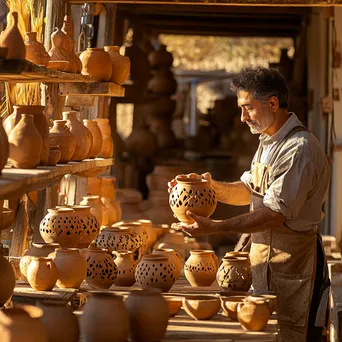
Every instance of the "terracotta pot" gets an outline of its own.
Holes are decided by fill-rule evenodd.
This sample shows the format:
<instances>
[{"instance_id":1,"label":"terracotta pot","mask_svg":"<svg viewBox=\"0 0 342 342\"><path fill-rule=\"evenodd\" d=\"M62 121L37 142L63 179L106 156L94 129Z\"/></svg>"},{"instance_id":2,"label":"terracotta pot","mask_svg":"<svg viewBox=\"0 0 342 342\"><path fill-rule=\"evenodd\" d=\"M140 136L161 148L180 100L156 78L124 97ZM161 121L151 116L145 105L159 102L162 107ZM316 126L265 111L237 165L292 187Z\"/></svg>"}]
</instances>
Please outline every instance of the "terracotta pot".
<instances>
[{"instance_id":1,"label":"terracotta pot","mask_svg":"<svg viewBox=\"0 0 342 342\"><path fill-rule=\"evenodd\" d=\"M166 45L160 45L159 50L155 51L149 53L148 58L149 62L152 67L171 68L173 63L173 58L172 53L168 52L166 48Z\"/></svg>"},{"instance_id":2,"label":"terracotta pot","mask_svg":"<svg viewBox=\"0 0 342 342\"><path fill-rule=\"evenodd\" d=\"M93 288L107 289L111 287L114 283L117 276L118 270L111 255L107 250L101 249L83 249L81 254L85 259L87 263L87 272L86 281L89 286Z\"/></svg>"},{"instance_id":3,"label":"terracotta pot","mask_svg":"<svg viewBox=\"0 0 342 342\"><path fill-rule=\"evenodd\" d=\"M113 142L111 131L111 128L109 123L109 119L103 118L97 118L96 120L100 129L102 136L102 148L100 153L97 157L106 158L111 158L113 155L114 150L113 152L114 147Z\"/></svg>"},{"instance_id":4,"label":"terracotta pot","mask_svg":"<svg viewBox=\"0 0 342 342\"><path fill-rule=\"evenodd\" d=\"M65 35L63 38L63 46L66 51L67 51L68 55L68 59L69 63L68 67L68 71L77 73L81 73L82 69L82 63L80 59L75 53L74 51L75 47L75 42L72 35L68 34L64 31L65 27L63 24L62 31Z\"/></svg>"},{"instance_id":5,"label":"terracotta pot","mask_svg":"<svg viewBox=\"0 0 342 342\"><path fill-rule=\"evenodd\" d=\"M103 204L107 210L108 218L107 224L110 225L114 224L115 222L119 221L120 218L116 211L116 206L112 200L108 198L102 197L101 200Z\"/></svg>"},{"instance_id":6,"label":"terracotta pot","mask_svg":"<svg viewBox=\"0 0 342 342\"><path fill-rule=\"evenodd\" d=\"M1 176L1 172L5 166L7 162L7 160L9 156L9 147L8 138L6 133L3 127L2 122L2 118L0 118L0 174Z\"/></svg>"},{"instance_id":7,"label":"terracotta pot","mask_svg":"<svg viewBox=\"0 0 342 342\"><path fill-rule=\"evenodd\" d=\"M69 130L66 125L67 121L63 120L54 120L53 126L50 130L49 135L49 141L50 145L58 145L61 153L61 157L60 158L59 163L66 163L70 161L75 151L76 147L76 140L73 134Z\"/></svg>"},{"instance_id":8,"label":"terracotta pot","mask_svg":"<svg viewBox=\"0 0 342 342\"><path fill-rule=\"evenodd\" d=\"M135 275L136 281L142 289L155 288L159 288L164 292L168 292L171 288L176 280L176 276L177 272L176 268L170 261L169 257L165 255L146 254L142 258L137 267Z\"/></svg>"},{"instance_id":9,"label":"terracotta pot","mask_svg":"<svg viewBox=\"0 0 342 342\"><path fill-rule=\"evenodd\" d=\"M223 312L224 315L228 317L232 320L236 321L238 320L237 315L238 307L239 303L243 303L246 299L248 297L242 296L229 296L227 297L220 297L221 301L221 305Z\"/></svg>"},{"instance_id":10,"label":"terracotta pot","mask_svg":"<svg viewBox=\"0 0 342 342\"><path fill-rule=\"evenodd\" d=\"M250 264L247 258L241 257L224 257L217 273L216 279L218 284L222 290L248 291L252 283L252 272Z\"/></svg>"},{"instance_id":11,"label":"terracotta pot","mask_svg":"<svg viewBox=\"0 0 342 342\"><path fill-rule=\"evenodd\" d=\"M40 161L40 165L47 165L48 160L49 148L49 130L48 123L46 117L44 113L45 109L45 106L14 106L14 111L4 122L4 127L7 134L9 136L11 132L14 128L19 122L23 114L28 114L33 116L33 120L34 124L40 135L42 139L43 144L41 152Z\"/></svg>"},{"instance_id":12,"label":"terracotta pot","mask_svg":"<svg viewBox=\"0 0 342 342\"><path fill-rule=\"evenodd\" d=\"M95 158L100 154L102 147L102 135L97 122L96 120L83 120L84 126L90 130L92 137L92 146L89 151L89 158Z\"/></svg>"},{"instance_id":13,"label":"terracotta pot","mask_svg":"<svg viewBox=\"0 0 342 342\"><path fill-rule=\"evenodd\" d=\"M72 111L67 112L63 112L63 119L67 121L66 125L75 138L76 140L76 148L71 160L76 161L81 161L89 156L89 152L92 146L92 136L90 132L77 118L76 113L78 112Z\"/></svg>"},{"instance_id":14,"label":"terracotta pot","mask_svg":"<svg viewBox=\"0 0 342 342\"><path fill-rule=\"evenodd\" d=\"M183 177L179 177L176 184L173 188L170 194L169 199L170 206L172 210L177 217L179 221L189 224L195 223L193 219L186 215L186 211L190 211L200 216L208 217L216 210L217 200L215 190L211 188L206 180Z\"/></svg>"},{"instance_id":15,"label":"terracotta pot","mask_svg":"<svg viewBox=\"0 0 342 342\"><path fill-rule=\"evenodd\" d=\"M125 144L127 151L135 155L144 156L150 156L155 154L158 148L158 142L155 134L151 132L148 128L141 127L133 130L126 140Z\"/></svg>"},{"instance_id":16,"label":"terracotta pot","mask_svg":"<svg viewBox=\"0 0 342 342\"><path fill-rule=\"evenodd\" d=\"M102 48L87 48L87 50L82 52L80 57L82 64L82 75L89 75L90 79L95 82L108 81L111 79L112 71L112 64L111 59L108 53Z\"/></svg>"},{"instance_id":17,"label":"terracotta pot","mask_svg":"<svg viewBox=\"0 0 342 342\"><path fill-rule=\"evenodd\" d=\"M27 32L25 33L26 37L24 44L25 44L26 52L25 59L26 59L33 63L38 65L47 66L50 59L49 55L46 51L43 44L37 41L37 32Z\"/></svg>"},{"instance_id":18,"label":"terracotta pot","mask_svg":"<svg viewBox=\"0 0 342 342\"><path fill-rule=\"evenodd\" d=\"M205 296L196 296L183 299L183 308L186 313L191 317L196 320L206 320L210 319L216 315L220 308L220 299L215 297Z\"/></svg>"},{"instance_id":19,"label":"terracotta pot","mask_svg":"<svg viewBox=\"0 0 342 342\"><path fill-rule=\"evenodd\" d=\"M147 219L138 219L137 222L141 223L145 229L147 233L148 238L146 242L146 246L148 250L152 248L153 245L157 239L157 231L153 228L152 223L153 222Z\"/></svg>"},{"instance_id":20,"label":"terracotta pot","mask_svg":"<svg viewBox=\"0 0 342 342\"><path fill-rule=\"evenodd\" d=\"M107 225L108 223L108 216L107 211L105 207L101 201L99 196L85 196L81 202L79 203L82 205L91 207L90 208L90 213L96 217L97 221L100 225L100 226Z\"/></svg>"},{"instance_id":21,"label":"terracotta pot","mask_svg":"<svg viewBox=\"0 0 342 342\"><path fill-rule=\"evenodd\" d=\"M3 47L8 48L7 59L25 59L25 46L22 37L18 28L18 12L9 12L7 16L8 24L5 30L1 32L0 39L0 46Z\"/></svg>"},{"instance_id":22,"label":"terracotta pot","mask_svg":"<svg viewBox=\"0 0 342 342\"><path fill-rule=\"evenodd\" d=\"M54 262L58 270L58 279L56 285L60 288L73 288L78 289L85 278L87 270L87 266L84 258L79 254L77 249L61 248L62 249L57 249L52 253L49 256Z\"/></svg>"},{"instance_id":23,"label":"terracotta pot","mask_svg":"<svg viewBox=\"0 0 342 342\"><path fill-rule=\"evenodd\" d=\"M124 342L127 340L129 333L129 317L121 296L118 296L111 293L91 292L89 298L84 308L83 314L80 322L81 332L84 337L85 342L97 342L101 341Z\"/></svg>"},{"instance_id":24,"label":"terracotta pot","mask_svg":"<svg viewBox=\"0 0 342 342\"><path fill-rule=\"evenodd\" d=\"M101 197L101 178L99 177L87 177L87 195L93 195Z\"/></svg>"},{"instance_id":25,"label":"terracotta pot","mask_svg":"<svg viewBox=\"0 0 342 342\"><path fill-rule=\"evenodd\" d=\"M166 297L167 305L168 303L169 315L171 317L175 317L173 316L177 315L181 308L182 304L182 297Z\"/></svg>"},{"instance_id":26,"label":"terracotta pot","mask_svg":"<svg viewBox=\"0 0 342 342\"><path fill-rule=\"evenodd\" d=\"M166 255L169 257L171 264L173 264L175 266L176 270L176 276L175 274L176 279L178 279L181 273L182 267L181 260L180 262L180 257L179 253L173 250L174 249L170 249L164 248L166 249L154 249L152 253L152 254L161 255Z\"/></svg>"},{"instance_id":27,"label":"terracotta pot","mask_svg":"<svg viewBox=\"0 0 342 342\"><path fill-rule=\"evenodd\" d=\"M73 313L71 306L64 301L54 300L45 300L43 301L38 301L36 305L43 311L43 315L40 320L44 328L48 338L48 342L58 342L62 341L69 342L79 342L79 324L77 318Z\"/></svg>"},{"instance_id":28,"label":"terracotta pot","mask_svg":"<svg viewBox=\"0 0 342 342\"><path fill-rule=\"evenodd\" d=\"M173 76L172 72L168 71L168 72L163 71L165 70L155 70L151 73L153 74L152 78L148 81L148 85L147 86L149 91L153 92L159 95L171 95L176 92L177 87L177 83Z\"/></svg>"},{"instance_id":29,"label":"terracotta pot","mask_svg":"<svg viewBox=\"0 0 342 342\"><path fill-rule=\"evenodd\" d=\"M125 305L129 313L130 327L130 341L134 342L138 342L142 341L147 342L161 341L165 334L167 328L169 316L167 303L158 289L148 289L150 290L136 291L132 291L126 300Z\"/></svg>"},{"instance_id":30,"label":"terracotta pot","mask_svg":"<svg viewBox=\"0 0 342 342\"><path fill-rule=\"evenodd\" d=\"M225 257L240 257L247 258L249 265L250 263L250 257L249 252L238 252L230 251L232 252L227 252L225 253Z\"/></svg>"},{"instance_id":31,"label":"terracotta pot","mask_svg":"<svg viewBox=\"0 0 342 342\"><path fill-rule=\"evenodd\" d=\"M39 291L48 291L52 290L55 285L58 278L58 270L55 264L51 258L43 257L32 257L29 266L27 270L27 278L30 285L34 290Z\"/></svg>"},{"instance_id":32,"label":"terracotta pot","mask_svg":"<svg viewBox=\"0 0 342 342\"><path fill-rule=\"evenodd\" d=\"M0 256L0 270L1 268L0 277L0 308L9 300L13 292L15 285L15 275L12 267L10 264L4 257Z\"/></svg>"},{"instance_id":33,"label":"terracotta pot","mask_svg":"<svg viewBox=\"0 0 342 342\"><path fill-rule=\"evenodd\" d=\"M50 146L49 149L49 155L47 165L50 166L56 166L56 165L60 159L61 155L61 152L58 146Z\"/></svg>"},{"instance_id":34,"label":"terracotta pot","mask_svg":"<svg viewBox=\"0 0 342 342\"><path fill-rule=\"evenodd\" d=\"M190 256L186 262L184 268L184 273L191 286L195 287L202 286L211 286L215 279L218 268L217 262L213 256L214 252L212 251L192 250L194 251L190 251Z\"/></svg>"},{"instance_id":35,"label":"terracotta pot","mask_svg":"<svg viewBox=\"0 0 342 342\"><path fill-rule=\"evenodd\" d=\"M237 317L243 329L249 331L247 330L256 331L260 331L264 330L267 325L268 320L270 316L270 312L266 300L260 300L247 301L239 304Z\"/></svg>"},{"instance_id":36,"label":"terracotta pot","mask_svg":"<svg viewBox=\"0 0 342 342\"><path fill-rule=\"evenodd\" d=\"M158 118L167 119L171 119L172 116L176 108L176 101L175 101L171 99L167 96L157 96L159 97L152 98L146 103L142 105L144 113L148 116L148 119Z\"/></svg>"},{"instance_id":37,"label":"terracotta pot","mask_svg":"<svg viewBox=\"0 0 342 342\"><path fill-rule=\"evenodd\" d=\"M121 47L117 46L105 46L104 49L109 55L111 59L112 69L111 77L110 78L111 82L113 82L120 85L125 82L128 78L130 73L130 59L126 56L122 56L119 51Z\"/></svg>"},{"instance_id":38,"label":"terracotta pot","mask_svg":"<svg viewBox=\"0 0 342 342\"><path fill-rule=\"evenodd\" d=\"M66 71L69 65L69 62L67 61L49 61L47 67L47 68L52 69L58 70L61 71Z\"/></svg>"},{"instance_id":39,"label":"terracotta pot","mask_svg":"<svg viewBox=\"0 0 342 342\"><path fill-rule=\"evenodd\" d=\"M133 256L134 256L132 251L122 250L118 250L113 252L113 253L116 257L114 261L118 269L118 274L114 284L117 286L132 286L135 282L135 271L137 266L137 262L134 260Z\"/></svg>"},{"instance_id":40,"label":"terracotta pot","mask_svg":"<svg viewBox=\"0 0 342 342\"><path fill-rule=\"evenodd\" d=\"M74 34L74 27L71 15L65 15L63 21L62 32L69 36L69 37L73 38Z\"/></svg>"},{"instance_id":41,"label":"terracotta pot","mask_svg":"<svg viewBox=\"0 0 342 342\"><path fill-rule=\"evenodd\" d=\"M100 178L101 182L101 197L103 197L113 200L117 199L116 198L116 191L115 186L116 178L112 176L103 176Z\"/></svg>"},{"instance_id":42,"label":"terracotta pot","mask_svg":"<svg viewBox=\"0 0 342 342\"><path fill-rule=\"evenodd\" d=\"M51 48L49 52L48 53L50 57L50 61L66 61L68 62L68 66L66 70L64 71L73 72L77 72L77 65L75 65L75 60L70 58L70 54L66 49L67 47L65 43L66 35L58 28L54 28L53 32L51 35Z\"/></svg>"},{"instance_id":43,"label":"terracotta pot","mask_svg":"<svg viewBox=\"0 0 342 342\"><path fill-rule=\"evenodd\" d=\"M101 233L96 237L94 241L94 245L98 248L104 248L111 252L118 250L122 250L135 251L142 245L142 241L139 235L131 228L127 228L123 226L119 228L109 227L105 227L101 231Z\"/></svg>"},{"instance_id":44,"label":"terracotta pot","mask_svg":"<svg viewBox=\"0 0 342 342\"><path fill-rule=\"evenodd\" d=\"M30 305L21 305L8 309L0 310L0 330L1 342L48 342L47 336L42 323L41 320L43 313L41 309Z\"/></svg>"},{"instance_id":45,"label":"terracotta pot","mask_svg":"<svg viewBox=\"0 0 342 342\"><path fill-rule=\"evenodd\" d=\"M41 137L33 122L33 116L31 115L23 114L18 124L14 128L9 135L8 139L9 143L9 157L11 161L15 168L34 168L40 163L41 157L41 153L43 146L42 138Z\"/></svg>"},{"instance_id":46,"label":"terracotta pot","mask_svg":"<svg viewBox=\"0 0 342 342\"><path fill-rule=\"evenodd\" d=\"M277 296L268 294L263 295L259 294L261 295L255 295L249 296L245 299L248 301L263 300L264 300L270 312L270 316L277 308Z\"/></svg>"},{"instance_id":47,"label":"terracotta pot","mask_svg":"<svg viewBox=\"0 0 342 342\"><path fill-rule=\"evenodd\" d=\"M48 209L48 213L43 219L40 224L40 233L45 242L50 243L58 243L62 247L76 247L83 236L83 229L81 221L73 209L67 208L55 208L53 209Z\"/></svg>"}]
</instances>

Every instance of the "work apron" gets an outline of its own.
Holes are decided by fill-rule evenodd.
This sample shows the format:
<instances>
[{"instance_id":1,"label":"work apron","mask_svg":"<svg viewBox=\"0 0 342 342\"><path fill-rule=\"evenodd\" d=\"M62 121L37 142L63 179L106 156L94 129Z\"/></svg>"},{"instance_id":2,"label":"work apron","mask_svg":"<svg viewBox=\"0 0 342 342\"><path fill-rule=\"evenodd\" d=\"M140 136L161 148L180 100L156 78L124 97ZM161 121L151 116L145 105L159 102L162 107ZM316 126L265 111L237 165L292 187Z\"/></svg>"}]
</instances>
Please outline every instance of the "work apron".
<instances>
[{"instance_id":1,"label":"work apron","mask_svg":"<svg viewBox=\"0 0 342 342\"><path fill-rule=\"evenodd\" d=\"M252 267L254 294L262 294L273 293L277 295L278 306L277 317L279 325L281 342L306 342L309 315L312 296L315 283L318 233L317 228L307 231L295 231L284 225L251 234L251 246L250 255ZM268 188L269 173L270 167L275 160L281 148L289 137L297 132L307 130L300 125L292 129L278 145L267 165L260 163L262 151L259 147L258 156L252 166L252 192L250 208L251 212L263 207L263 197ZM321 305L326 311L327 299L326 294L326 302Z\"/></svg>"}]
</instances>

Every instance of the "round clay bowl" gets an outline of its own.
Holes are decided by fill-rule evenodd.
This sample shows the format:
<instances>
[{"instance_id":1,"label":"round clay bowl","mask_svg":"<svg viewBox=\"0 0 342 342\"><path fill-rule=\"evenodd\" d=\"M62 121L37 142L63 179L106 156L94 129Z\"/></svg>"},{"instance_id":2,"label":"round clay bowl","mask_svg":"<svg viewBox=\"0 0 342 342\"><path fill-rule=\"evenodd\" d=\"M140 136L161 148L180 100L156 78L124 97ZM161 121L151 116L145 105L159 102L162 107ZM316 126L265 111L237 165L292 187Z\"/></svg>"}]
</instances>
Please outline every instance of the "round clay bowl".
<instances>
[{"instance_id":1,"label":"round clay bowl","mask_svg":"<svg viewBox=\"0 0 342 342\"><path fill-rule=\"evenodd\" d=\"M67 69L69 65L69 61L49 61L47 67L47 68L51 69L60 70L58 71L63 71L67 70Z\"/></svg>"},{"instance_id":2,"label":"round clay bowl","mask_svg":"<svg viewBox=\"0 0 342 342\"><path fill-rule=\"evenodd\" d=\"M0 231L6 229L13 223L15 216L15 211L11 209L5 208L3 208L2 215L2 219L0 223Z\"/></svg>"},{"instance_id":3,"label":"round clay bowl","mask_svg":"<svg viewBox=\"0 0 342 342\"><path fill-rule=\"evenodd\" d=\"M196 320L208 320L212 318L212 317L216 315L220 308L220 299L213 296L196 296L192 297L187 297L183 298L182 305L183 303L183 308L187 314L191 317Z\"/></svg>"},{"instance_id":4,"label":"round clay bowl","mask_svg":"<svg viewBox=\"0 0 342 342\"><path fill-rule=\"evenodd\" d=\"M168 303L169 315L171 317L175 317L173 316L177 315L181 308L182 304L182 297L166 297L167 305Z\"/></svg>"},{"instance_id":5,"label":"round clay bowl","mask_svg":"<svg viewBox=\"0 0 342 342\"><path fill-rule=\"evenodd\" d=\"M245 301L247 297L243 296L231 296L229 297L220 297L221 301L221 306L223 311L223 315L227 316L228 317L232 320L236 321L238 320L237 315L238 308L238 304Z\"/></svg>"}]
</instances>

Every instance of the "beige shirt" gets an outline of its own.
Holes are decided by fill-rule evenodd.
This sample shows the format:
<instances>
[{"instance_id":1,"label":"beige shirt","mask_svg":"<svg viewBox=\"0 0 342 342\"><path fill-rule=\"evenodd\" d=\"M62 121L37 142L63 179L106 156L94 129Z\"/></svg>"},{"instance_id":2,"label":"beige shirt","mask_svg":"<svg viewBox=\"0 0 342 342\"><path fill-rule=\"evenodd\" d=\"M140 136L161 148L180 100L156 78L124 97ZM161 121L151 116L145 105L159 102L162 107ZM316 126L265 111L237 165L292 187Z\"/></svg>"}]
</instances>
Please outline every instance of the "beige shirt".
<instances>
[{"instance_id":1,"label":"beige shirt","mask_svg":"<svg viewBox=\"0 0 342 342\"><path fill-rule=\"evenodd\" d=\"M285 224L293 230L303 231L315 228L324 216L322 209L323 204L326 198L330 179L330 169L324 153L318 141L314 135L309 132L302 131L296 133L288 139L284 145L280 150L277 157L272 165L270 165L270 176L268 184L268 190L266 190L263 201L264 205L276 212L282 213L286 219ZM268 163L277 145L292 128L296 126L302 126L301 122L294 113L290 113L291 115L287 121L272 137L265 134L259 135L260 143L257 151L253 158L253 162L257 159L258 151L262 146L263 150L260 161L263 165ZM251 171L246 171L241 177L241 181L245 183L248 188L252 191L252 176Z\"/></svg>"}]
</instances>

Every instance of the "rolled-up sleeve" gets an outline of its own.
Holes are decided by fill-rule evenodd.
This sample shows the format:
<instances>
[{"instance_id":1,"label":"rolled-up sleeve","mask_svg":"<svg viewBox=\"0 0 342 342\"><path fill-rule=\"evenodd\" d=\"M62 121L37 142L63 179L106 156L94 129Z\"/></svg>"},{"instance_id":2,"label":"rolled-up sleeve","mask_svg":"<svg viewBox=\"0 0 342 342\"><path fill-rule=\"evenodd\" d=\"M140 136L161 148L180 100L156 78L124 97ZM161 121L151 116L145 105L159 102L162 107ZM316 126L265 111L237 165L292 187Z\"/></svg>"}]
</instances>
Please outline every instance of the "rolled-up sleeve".
<instances>
[{"instance_id":1,"label":"rolled-up sleeve","mask_svg":"<svg viewBox=\"0 0 342 342\"><path fill-rule=\"evenodd\" d=\"M240 179L246 186L249 190L250 191L252 192L252 176L251 171L245 171L240 178Z\"/></svg>"},{"instance_id":2,"label":"rolled-up sleeve","mask_svg":"<svg viewBox=\"0 0 342 342\"><path fill-rule=\"evenodd\" d=\"M272 178L270 181L269 187L265 194L263 202L265 206L276 212L282 213L287 220L295 219L298 216L301 209L315 183L315 167L309 156L309 153L305 153L305 148L303 146L298 147L291 149L277 161L273 164L271 171Z\"/></svg>"}]
</instances>

